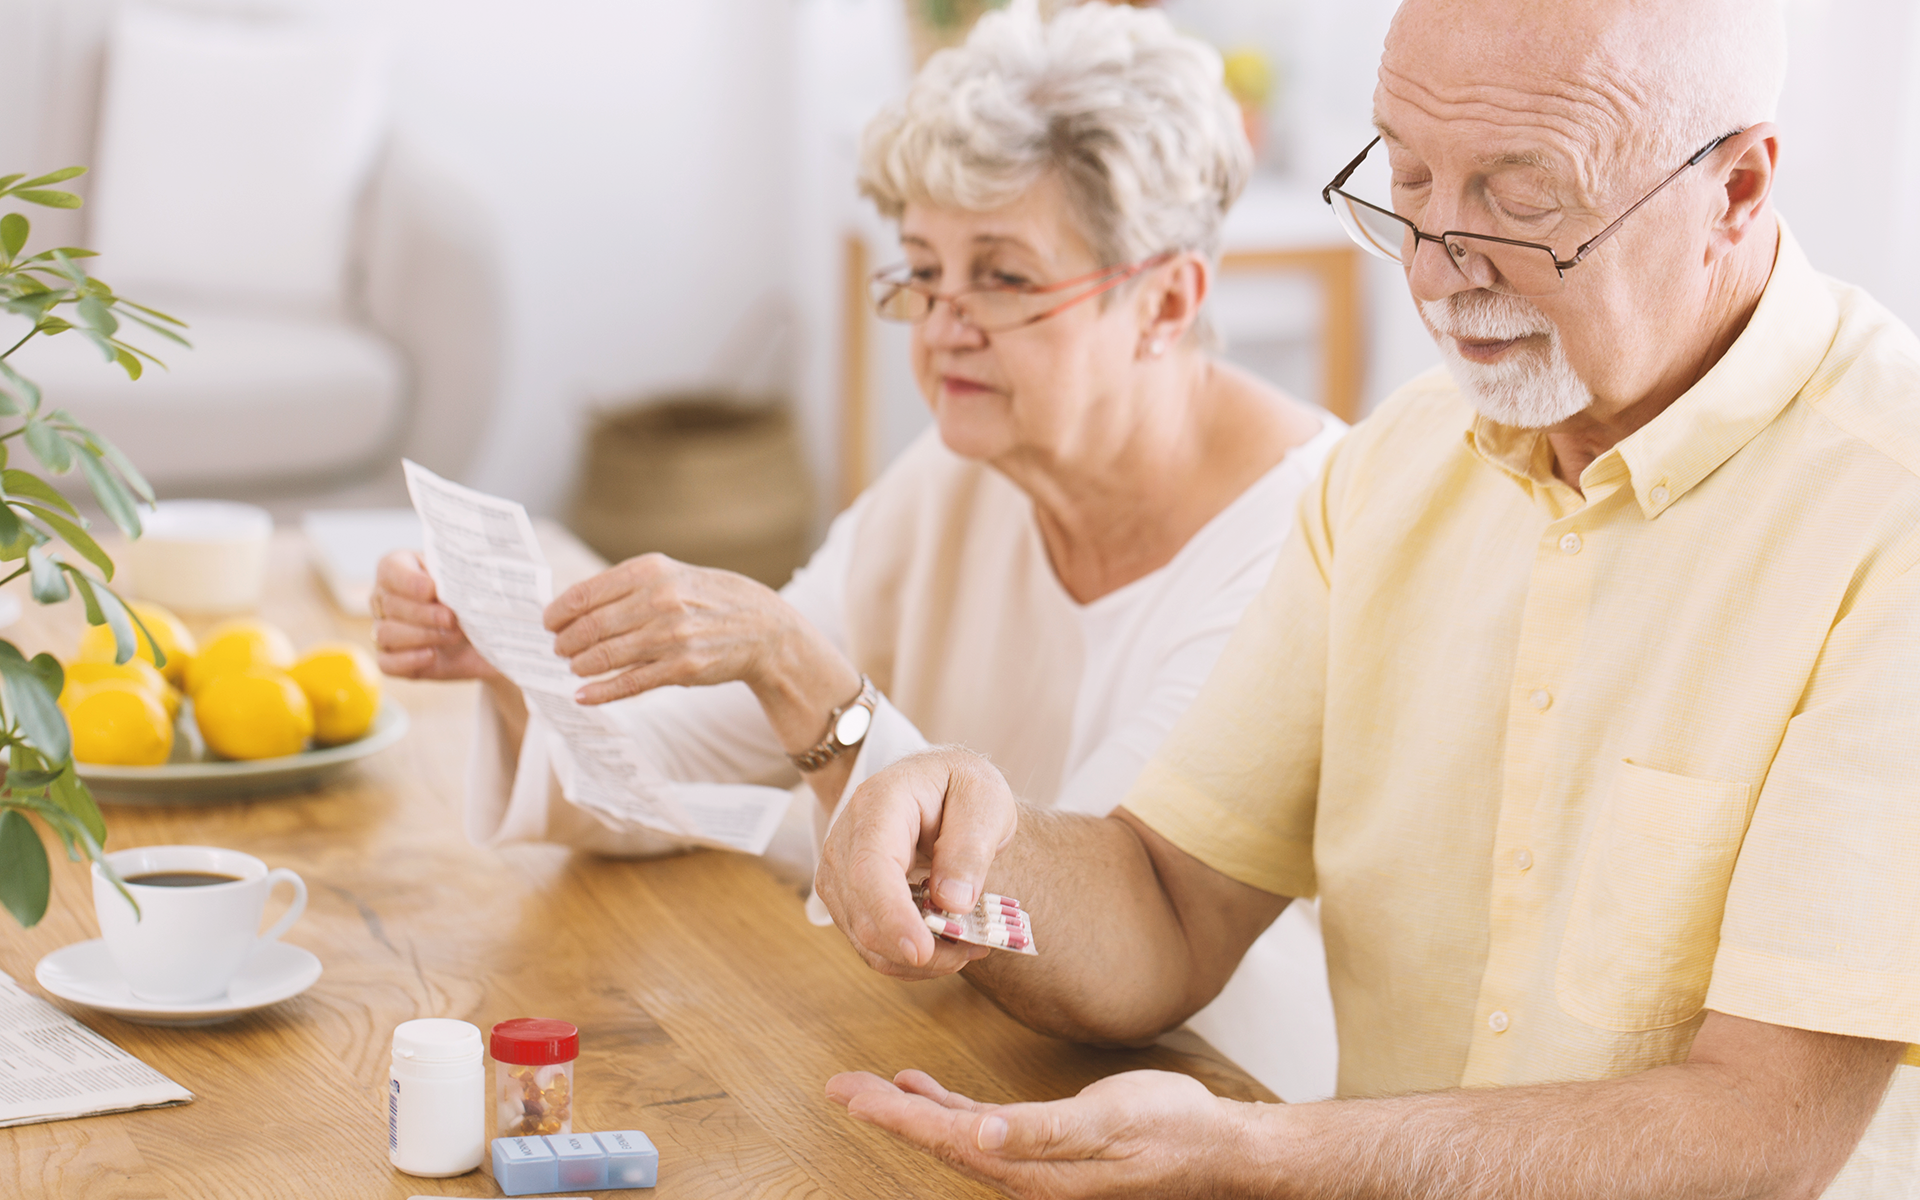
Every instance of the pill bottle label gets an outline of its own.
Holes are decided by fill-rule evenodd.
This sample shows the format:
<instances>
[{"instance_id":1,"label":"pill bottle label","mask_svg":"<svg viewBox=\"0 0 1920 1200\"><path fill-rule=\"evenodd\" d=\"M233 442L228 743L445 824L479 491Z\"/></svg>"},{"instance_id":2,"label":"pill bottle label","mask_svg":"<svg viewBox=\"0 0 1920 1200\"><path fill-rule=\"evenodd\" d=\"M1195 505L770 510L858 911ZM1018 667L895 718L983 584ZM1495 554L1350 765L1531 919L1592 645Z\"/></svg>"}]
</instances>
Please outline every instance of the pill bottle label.
<instances>
[{"instance_id":1,"label":"pill bottle label","mask_svg":"<svg viewBox=\"0 0 1920 1200\"><path fill-rule=\"evenodd\" d=\"M399 1143L398 1134L398 1115L401 1084L397 1079L390 1079L389 1116L389 1132L390 1154L397 1152Z\"/></svg>"}]
</instances>

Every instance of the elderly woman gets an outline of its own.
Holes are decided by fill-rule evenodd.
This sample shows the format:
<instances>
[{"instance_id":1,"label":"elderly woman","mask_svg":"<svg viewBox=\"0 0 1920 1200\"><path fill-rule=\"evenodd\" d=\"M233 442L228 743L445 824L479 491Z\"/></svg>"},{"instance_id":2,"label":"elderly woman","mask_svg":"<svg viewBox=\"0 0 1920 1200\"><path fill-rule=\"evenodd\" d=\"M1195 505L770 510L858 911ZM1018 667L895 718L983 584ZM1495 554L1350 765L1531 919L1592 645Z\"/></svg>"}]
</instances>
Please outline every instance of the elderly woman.
<instances>
[{"instance_id":1,"label":"elderly woman","mask_svg":"<svg viewBox=\"0 0 1920 1200\"><path fill-rule=\"evenodd\" d=\"M558 649L580 676L606 676L581 689L582 703L614 703L638 751L675 780L808 784L817 831L858 781L932 742L965 744L989 755L1024 797L1099 812L1126 789L1202 684L1241 612L1267 577L1295 504L1344 426L1209 356L1203 316L1224 216L1247 178L1251 157L1216 55L1150 12L1091 4L1043 23L1030 4L984 17L964 47L934 56L903 101L870 124L861 150L861 188L898 227L905 263L873 281L880 316L912 323L913 369L937 424L835 521L814 559L778 594L740 576L647 554L566 590L547 611ZM560 793L542 736L514 687L473 652L415 556L395 555L381 565L375 633L384 671L414 678L480 677L488 689L467 813L476 840L549 839L619 854L662 853L677 846L668 836L608 825ZM1308 987L1304 1051L1286 1049L1286 1015L1263 1011L1200 1027L1229 1053L1271 1079L1330 1078L1331 1019Z\"/></svg>"}]
</instances>

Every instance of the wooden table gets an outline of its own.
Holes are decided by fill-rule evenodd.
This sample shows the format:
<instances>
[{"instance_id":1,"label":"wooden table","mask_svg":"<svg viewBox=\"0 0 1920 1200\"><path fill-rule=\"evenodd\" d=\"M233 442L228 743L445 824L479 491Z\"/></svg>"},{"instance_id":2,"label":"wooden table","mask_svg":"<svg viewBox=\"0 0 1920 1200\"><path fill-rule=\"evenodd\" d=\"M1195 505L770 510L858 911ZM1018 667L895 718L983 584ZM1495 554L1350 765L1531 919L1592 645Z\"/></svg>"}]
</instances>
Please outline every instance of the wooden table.
<instances>
[{"instance_id":1,"label":"wooden table","mask_svg":"<svg viewBox=\"0 0 1920 1200\"><path fill-rule=\"evenodd\" d=\"M482 1027L513 1016L559 1016L581 1027L576 1128L645 1130L661 1150L659 1197L928 1197L988 1195L985 1189L847 1117L822 1091L837 1070L922 1068L979 1099L1060 1098L1107 1074L1146 1066L1189 1072L1225 1096L1272 1097L1195 1038L1139 1052L1102 1052L1047 1039L1018 1026L957 979L903 986L867 970L836 931L807 925L797 896L748 857L711 851L655 862L606 861L548 845L476 850L461 833L462 781L476 696L473 685L396 683L390 689L415 722L408 739L324 790L204 808L109 807L110 847L196 842L237 848L300 872L311 890L308 912L285 938L318 954L326 974L304 995L224 1025L183 1030L136 1025L55 1000L84 1023L194 1092L189 1106L0 1130L0 1196L113 1198L498 1196L488 1169L442 1181L398 1174L386 1161L384 1089L393 1026L418 1016L458 1017ZM0 915L0 968L34 992L33 966L45 953L97 934L85 868L58 858L51 909L39 927L24 932ZM265 612L303 645L325 638L369 639L368 622L342 616L322 599L295 534L279 535ZM27 650L70 651L81 627L77 604L36 611L6 634Z\"/></svg>"}]
</instances>

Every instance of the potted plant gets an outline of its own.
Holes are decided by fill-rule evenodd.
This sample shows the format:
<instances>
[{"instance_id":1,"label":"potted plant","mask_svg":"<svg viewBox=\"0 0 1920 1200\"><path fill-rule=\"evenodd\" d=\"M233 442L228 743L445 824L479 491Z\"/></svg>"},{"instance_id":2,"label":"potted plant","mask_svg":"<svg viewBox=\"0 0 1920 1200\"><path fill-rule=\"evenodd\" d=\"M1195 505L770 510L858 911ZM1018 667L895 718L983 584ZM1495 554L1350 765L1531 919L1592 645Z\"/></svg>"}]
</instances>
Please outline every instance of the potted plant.
<instances>
[{"instance_id":1,"label":"potted plant","mask_svg":"<svg viewBox=\"0 0 1920 1200\"><path fill-rule=\"evenodd\" d=\"M135 655L138 619L109 587L114 563L88 532L88 522L31 464L54 476L79 468L99 506L129 539L140 535L139 504L153 502L153 491L128 458L62 409L46 407L41 390L6 361L32 338L73 332L93 342L107 360L138 380L145 362L160 360L119 338L126 321L185 346L177 318L127 301L79 265L94 252L69 246L26 254L31 223L17 211L0 215L0 307L27 326L18 340L0 342L0 494L0 584L27 575L34 602L50 605L80 594L89 624L111 627L119 663ZM46 912L51 879L46 849L30 818L37 817L57 834L72 862L84 855L120 882L100 858L107 831L99 809L74 768L69 727L57 701L64 683L64 669L50 653L26 657L13 643L0 638L0 739L6 755L0 789L0 902L22 926L33 926ZM83 175L86 168L72 167L33 178L18 174L0 176L0 199L54 208L79 208L80 197L50 186Z\"/></svg>"}]
</instances>

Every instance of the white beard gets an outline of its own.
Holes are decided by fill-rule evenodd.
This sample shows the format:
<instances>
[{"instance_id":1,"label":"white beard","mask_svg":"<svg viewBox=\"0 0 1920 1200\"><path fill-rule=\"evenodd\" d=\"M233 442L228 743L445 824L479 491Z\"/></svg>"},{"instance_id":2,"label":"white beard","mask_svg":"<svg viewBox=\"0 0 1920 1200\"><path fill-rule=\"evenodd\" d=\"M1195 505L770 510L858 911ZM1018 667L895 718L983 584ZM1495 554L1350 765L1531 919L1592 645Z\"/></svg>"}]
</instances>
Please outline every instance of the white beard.
<instances>
[{"instance_id":1,"label":"white beard","mask_svg":"<svg viewBox=\"0 0 1920 1200\"><path fill-rule=\"evenodd\" d=\"M1532 305L1522 298L1486 291L1470 291L1418 304L1433 331L1449 373L1479 412L1493 422L1512 427L1534 429L1554 426L1589 407L1595 397L1566 360L1556 328ZM1482 363L1463 358L1453 340L1457 337L1472 341L1504 340L1537 334L1547 337L1546 362L1533 353L1510 353L1497 363Z\"/></svg>"}]
</instances>

